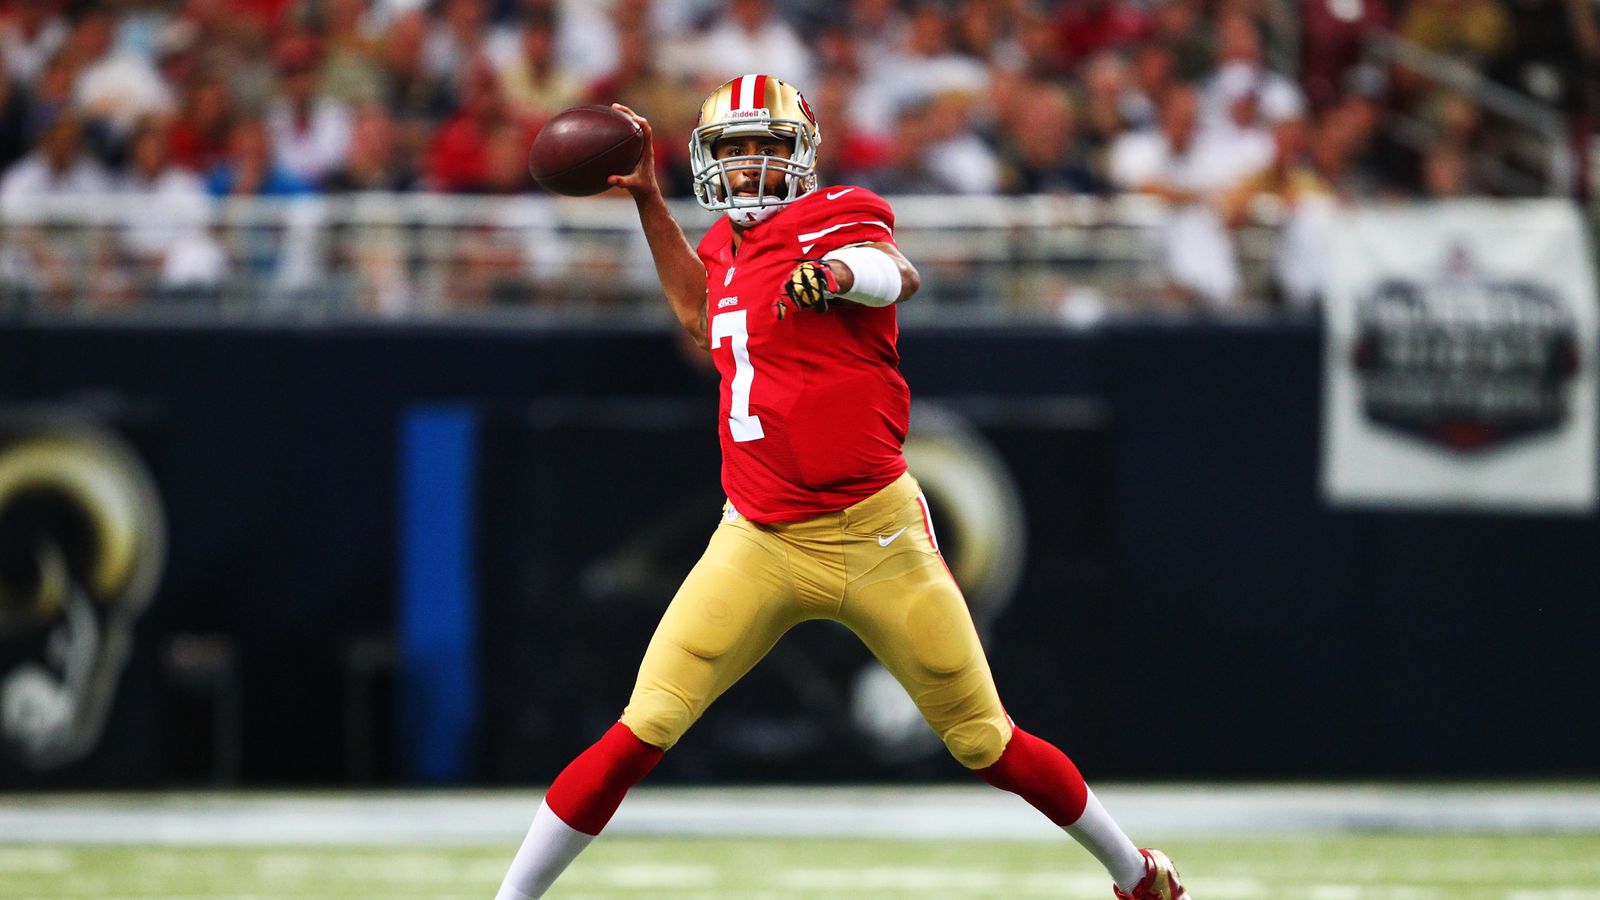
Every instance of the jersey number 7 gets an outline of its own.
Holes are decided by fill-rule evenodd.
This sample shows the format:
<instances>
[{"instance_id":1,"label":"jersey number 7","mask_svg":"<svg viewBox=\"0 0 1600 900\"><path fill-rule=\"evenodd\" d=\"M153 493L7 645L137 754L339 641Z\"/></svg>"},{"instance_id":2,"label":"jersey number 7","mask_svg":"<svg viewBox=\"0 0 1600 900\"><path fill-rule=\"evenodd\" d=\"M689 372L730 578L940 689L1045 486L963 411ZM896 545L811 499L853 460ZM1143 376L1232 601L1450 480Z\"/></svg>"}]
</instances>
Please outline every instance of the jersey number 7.
<instances>
[{"instance_id":1,"label":"jersey number 7","mask_svg":"<svg viewBox=\"0 0 1600 900\"><path fill-rule=\"evenodd\" d=\"M756 370L748 353L747 311L741 310L718 314L711 321L711 349L721 348L724 337L731 339L731 349L735 366L735 375L730 384L731 394L730 415L728 421L731 437L734 442L754 441L765 437L760 419L750 413L750 396Z\"/></svg>"}]
</instances>

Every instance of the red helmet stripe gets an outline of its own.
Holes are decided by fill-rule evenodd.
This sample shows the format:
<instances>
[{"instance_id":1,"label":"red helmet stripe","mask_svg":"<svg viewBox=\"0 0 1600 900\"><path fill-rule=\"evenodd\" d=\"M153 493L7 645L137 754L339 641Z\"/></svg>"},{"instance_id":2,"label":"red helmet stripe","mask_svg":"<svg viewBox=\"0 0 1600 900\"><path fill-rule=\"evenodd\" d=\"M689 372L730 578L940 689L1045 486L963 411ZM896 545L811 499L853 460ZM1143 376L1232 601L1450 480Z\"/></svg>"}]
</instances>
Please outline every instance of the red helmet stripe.
<instances>
[{"instance_id":1,"label":"red helmet stripe","mask_svg":"<svg viewBox=\"0 0 1600 900\"><path fill-rule=\"evenodd\" d=\"M730 85L730 109L737 109L742 108L741 101L741 91L745 77L742 76L734 78Z\"/></svg>"},{"instance_id":2,"label":"red helmet stripe","mask_svg":"<svg viewBox=\"0 0 1600 900\"><path fill-rule=\"evenodd\" d=\"M753 107L758 108L767 107L766 96L766 92L768 76L759 74L756 78L753 91Z\"/></svg>"}]
</instances>

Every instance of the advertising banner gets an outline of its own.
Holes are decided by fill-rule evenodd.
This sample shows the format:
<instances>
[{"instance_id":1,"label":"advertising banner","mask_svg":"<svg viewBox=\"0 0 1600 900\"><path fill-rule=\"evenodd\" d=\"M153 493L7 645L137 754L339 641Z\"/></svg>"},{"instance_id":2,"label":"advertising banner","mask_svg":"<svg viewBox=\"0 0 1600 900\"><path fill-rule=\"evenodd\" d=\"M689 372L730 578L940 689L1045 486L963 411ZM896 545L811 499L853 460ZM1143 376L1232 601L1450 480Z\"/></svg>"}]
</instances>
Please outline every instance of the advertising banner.
<instances>
[{"instance_id":1,"label":"advertising banner","mask_svg":"<svg viewBox=\"0 0 1600 900\"><path fill-rule=\"evenodd\" d=\"M1324 493L1333 505L1581 513L1594 509L1596 494L1596 297L1592 255L1581 215L1570 202L1469 200L1345 211L1333 227L1330 283L1325 305Z\"/></svg>"}]
</instances>

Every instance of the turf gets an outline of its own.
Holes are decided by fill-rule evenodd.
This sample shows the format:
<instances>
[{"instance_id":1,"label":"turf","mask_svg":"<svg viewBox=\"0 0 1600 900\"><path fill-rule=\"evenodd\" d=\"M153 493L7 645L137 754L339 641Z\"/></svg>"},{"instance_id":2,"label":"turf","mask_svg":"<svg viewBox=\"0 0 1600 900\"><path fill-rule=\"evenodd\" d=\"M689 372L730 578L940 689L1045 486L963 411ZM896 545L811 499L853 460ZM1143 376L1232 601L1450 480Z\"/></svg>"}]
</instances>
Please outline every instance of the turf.
<instances>
[{"instance_id":1,"label":"turf","mask_svg":"<svg viewBox=\"0 0 1600 900\"><path fill-rule=\"evenodd\" d=\"M1110 898L1107 883L1087 854L1064 843L917 842L806 840L693 840L614 838L598 842L570 869L550 898L829 898ZM1269 898L1276 900L1600 900L1600 835L1518 836L1359 835L1173 841L1163 844L1181 864L1198 900ZM8 898L119 897L363 898L380 897L490 898L513 847L238 848L0 845L0 894Z\"/></svg>"}]
</instances>

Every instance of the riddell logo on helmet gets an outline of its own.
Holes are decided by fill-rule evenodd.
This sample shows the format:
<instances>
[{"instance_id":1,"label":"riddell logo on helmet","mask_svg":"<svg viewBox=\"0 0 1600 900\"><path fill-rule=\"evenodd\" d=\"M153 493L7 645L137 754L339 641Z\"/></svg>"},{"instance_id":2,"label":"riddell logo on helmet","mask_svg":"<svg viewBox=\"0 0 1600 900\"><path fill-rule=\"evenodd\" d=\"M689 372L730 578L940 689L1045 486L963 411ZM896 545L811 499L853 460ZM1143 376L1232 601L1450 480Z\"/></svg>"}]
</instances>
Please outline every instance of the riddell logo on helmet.
<instances>
[{"instance_id":1,"label":"riddell logo on helmet","mask_svg":"<svg viewBox=\"0 0 1600 900\"><path fill-rule=\"evenodd\" d=\"M764 121L770 119L770 113L768 109L764 108L754 108L752 109L734 109L729 111L726 118L734 120L760 120Z\"/></svg>"}]
</instances>

